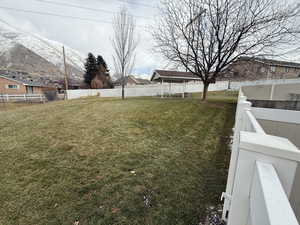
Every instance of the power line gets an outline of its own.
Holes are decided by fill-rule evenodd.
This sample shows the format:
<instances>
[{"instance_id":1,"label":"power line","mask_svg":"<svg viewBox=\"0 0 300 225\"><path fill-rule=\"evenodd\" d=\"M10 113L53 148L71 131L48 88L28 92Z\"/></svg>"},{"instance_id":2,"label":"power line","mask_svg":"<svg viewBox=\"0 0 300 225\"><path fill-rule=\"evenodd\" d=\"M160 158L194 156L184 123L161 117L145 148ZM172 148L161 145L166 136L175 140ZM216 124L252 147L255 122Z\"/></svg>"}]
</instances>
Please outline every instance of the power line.
<instances>
[{"instance_id":1,"label":"power line","mask_svg":"<svg viewBox=\"0 0 300 225\"><path fill-rule=\"evenodd\" d=\"M116 0L120 2L129 4L134 5L140 6L148 8L152 8L157 9L158 7L153 6L153 5L141 3L137 3L131 0Z\"/></svg>"},{"instance_id":2,"label":"power line","mask_svg":"<svg viewBox=\"0 0 300 225\"><path fill-rule=\"evenodd\" d=\"M14 11L28 13L42 15L54 16L56 17L67 18L79 20L86 21L94 22L99 23L110 23L112 22L100 20L94 19L85 18L73 16L69 16L63 15L52 13L46 12L42 12L30 10L21 9L6 7L0 6L0 9L2 9Z\"/></svg>"},{"instance_id":3,"label":"power line","mask_svg":"<svg viewBox=\"0 0 300 225\"><path fill-rule=\"evenodd\" d=\"M116 14L119 12L116 12L108 10L96 8L87 7L73 4L68 3L64 3L52 1L46 0L35 0L35 1L43 3L47 3L48 4L64 6L69 7L81 9L93 11L97 12L101 12L109 14ZM150 20L152 18L141 16L139 16L133 15L133 17L146 19Z\"/></svg>"},{"instance_id":4,"label":"power line","mask_svg":"<svg viewBox=\"0 0 300 225\"><path fill-rule=\"evenodd\" d=\"M0 9L10 10L11 11L27 13L40 15L47 16L51 16L63 18L73 19L81 21L86 21L90 22L99 23L114 24L110 21L107 21L95 19L83 18L84 17L69 16L58 14L46 12L35 11L31 10L20 9L7 7L0 6ZM144 28L148 28L147 27L139 25L136 25L136 27Z\"/></svg>"}]
</instances>

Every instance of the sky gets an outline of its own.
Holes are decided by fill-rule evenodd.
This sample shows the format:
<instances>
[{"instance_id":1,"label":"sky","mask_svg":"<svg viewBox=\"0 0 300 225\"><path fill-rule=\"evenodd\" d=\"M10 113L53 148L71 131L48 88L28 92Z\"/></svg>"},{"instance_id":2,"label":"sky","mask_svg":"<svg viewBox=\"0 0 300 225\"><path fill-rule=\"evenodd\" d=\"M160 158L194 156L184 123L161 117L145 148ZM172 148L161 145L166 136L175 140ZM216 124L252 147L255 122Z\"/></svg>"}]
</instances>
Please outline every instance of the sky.
<instances>
[{"instance_id":1,"label":"sky","mask_svg":"<svg viewBox=\"0 0 300 225\"><path fill-rule=\"evenodd\" d=\"M154 69L166 69L169 65L161 56L154 53L152 48L155 44L150 33L151 29L159 15L158 8L159 0L0 0L0 18L13 26L18 28L22 31L38 34L52 40L60 42L78 51L86 58L89 51L97 55L102 55L113 73L114 71L114 66L112 58L113 52L111 41L113 35L112 22L113 18L123 5L127 7L130 13L134 16L137 26L137 33L140 41L136 53L136 60L134 69L132 74L149 79ZM15 11L11 9L17 9L33 11L44 13L52 13L66 16L84 18L92 21L64 18L47 15L40 15L29 13ZM300 62L299 51L293 51L293 55L285 60L297 61Z\"/></svg>"},{"instance_id":2,"label":"sky","mask_svg":"<svg viewBox=\"0 0 300 225\"><path fill-rule=\"evenodd\" d=\"M153 53L153 49L154 43L150 31L158 14L158 8L159 0L65 0L0 0L0 19L2 19L20 30L41 35L49 39L60 42L78 51L86 58L89 51L96 55L102 55L113 72L113 62L112 58L113 52L111 41L113 35L112 22L113 18L123 5L125 5L136 21L136 33L139 38L139 44L136 51L136 60L134 69L132 73L141 77L150 78L154 69L162 69L166 67L167 63L163 60L161 56ZM93 21L64 18L47 15L39 15L31 13L18 12L11 9L17 9L57 14L67 16L85 18Z\"/></svg>"}]
</instances>

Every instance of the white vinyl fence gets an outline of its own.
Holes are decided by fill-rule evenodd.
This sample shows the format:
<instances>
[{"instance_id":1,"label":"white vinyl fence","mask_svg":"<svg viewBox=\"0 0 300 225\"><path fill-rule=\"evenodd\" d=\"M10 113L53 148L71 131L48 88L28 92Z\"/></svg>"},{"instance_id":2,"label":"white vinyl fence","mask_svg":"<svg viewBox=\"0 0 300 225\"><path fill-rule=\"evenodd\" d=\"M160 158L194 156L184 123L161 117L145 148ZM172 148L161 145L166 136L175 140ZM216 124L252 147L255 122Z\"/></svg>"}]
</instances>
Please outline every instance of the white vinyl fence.
<instances>
[{"instance_id":1,"label":"white vinyl fence","mask_svg":"<svg viewBox=\"0 0 300 225\"><path fill-rule=\"evenodd\" d=\"M14 94L16 95L8 94L0 94L0 102L45 102L46 99L44 95L42 94L18 94L20 95Z\"/></svg>"},{"instance_id":2,"label":"white vinyl fence","mask_svg":"<svg viewBox=\"0 0 300 225\"><path fill-rule=\"evenodd\" d=\"M166 83L162 85L159 84L142 86L128 87L125 88L125 96L128 97L156 96L160 96L162 95L166 96L175 94L190 93L202 92L203 88L202 83L171 84ZM289 79L285 80L265 80L240 82L236 82L220 81L210 85L209 87L209 91L217 91L228 90L228 86L232 90L239 90L243 86L251 86L260 84L270 84L277 83L275 84L296 83L300 83L300 79ZM121 97L121 88L117 88L113 89L89 89L71 90L67 90L67 95L68 99L75 99L83 97L93 96L108 97Z\"/></svg>"},{"instance_id":3,"label":"white vinyl fence","mask_svg":"<svg viewBox=\"0 0 300 225\"><path fill-rule=\"evenodd\" d=\"M231 89L235 90L239 90L241 87L246 86L253 86L264 85L281 84L291 84L300 83L300 78L297 78L293 79L278 79L260 80L250 81L236 82L232 82L230 83Z\"/></svg>"},{"instance_id":4,"label":"white vinyl fence","mask_svg":"<svg viewBox=\"0 0 300 225\"><path fill-rule=\"evenodd\" d=\"M157 96L161 96L162 95L167 96L173 94L190 93L201 92L203 89L203 85L199 83L191 84L169 84L159 85L161 84L153 85L149 85L130 87L125 87L125 96L128 97ZM112 89L103 89L69 90L67 91L68 99L74 99L82 97L92 96L109 97L121 97L121 88L118 88ZM209 91L227 90L228 85L228 81L222 81L215 84L210 84Z\"/></svg>"},{"instance_id":5,"label":"white vinyl fence","mask_svg":"<svg viewBox=\"0 0 300 225\"><path fill-rule=\"evenodd\" d=\"M298 225L297 216L299 217L300 213L299 209L300 199L299 193L300 189L300 175L298 166L300 161L300 151L289 139L277 136L273 136L266 132L259 120L268 120L276 122L280 125L284 121L290 124L299 124L300 112L285 110L279 110L273 109L253 108L241 90L240 90L237 108L232 149L226 191L222 196L225 200L223 208L223 218L230 225Z\"/></svg>"}]
</instances>

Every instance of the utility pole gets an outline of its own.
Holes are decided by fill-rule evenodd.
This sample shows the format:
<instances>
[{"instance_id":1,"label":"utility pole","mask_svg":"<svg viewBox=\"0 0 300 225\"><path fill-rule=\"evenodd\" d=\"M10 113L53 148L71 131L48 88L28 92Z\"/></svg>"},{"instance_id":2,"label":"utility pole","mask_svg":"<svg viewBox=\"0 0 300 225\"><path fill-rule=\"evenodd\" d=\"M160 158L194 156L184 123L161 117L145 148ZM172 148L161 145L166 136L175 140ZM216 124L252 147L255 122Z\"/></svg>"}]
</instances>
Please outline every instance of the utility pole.
<instances>
[{"instance_id":1,"label":"utility pole","mask_svg":"<svg viewBox=\"0 0 300 225\"><path fill-rule=\"evenodd\" d=\"M65 99L67 99L68 82L67 66L66 64L65 49L63 45L63 58L64 62L65 76Z\"/></svg>"}]
</instances>

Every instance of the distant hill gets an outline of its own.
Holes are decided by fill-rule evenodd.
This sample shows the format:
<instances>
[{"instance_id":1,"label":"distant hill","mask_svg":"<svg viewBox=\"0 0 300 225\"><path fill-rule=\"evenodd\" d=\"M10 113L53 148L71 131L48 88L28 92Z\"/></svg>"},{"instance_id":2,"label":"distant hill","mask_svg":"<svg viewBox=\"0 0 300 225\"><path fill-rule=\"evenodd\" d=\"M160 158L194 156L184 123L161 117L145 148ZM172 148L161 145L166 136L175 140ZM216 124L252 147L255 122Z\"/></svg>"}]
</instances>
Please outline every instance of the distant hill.
<instances>
[{"instance_id":1,"label":"distant hill","mask_svg":"<svg viewBox=\"0 0 300 225\"><path fill-rule=\"evenodd\" d=\"M0 69L3 69L15 71L23 71L28 73L32 76L48 78L48 79L55 80L63 79L64 75L64 69L62 51L63 44L50 40L40 36L19 31L8 24L4 22L0 21ZM80 53L75 50L65 46L66 52L66 59L69 72L71 79L78 80L82 80L83 74L84 57Z\"/></svg>"}]
</instances>

